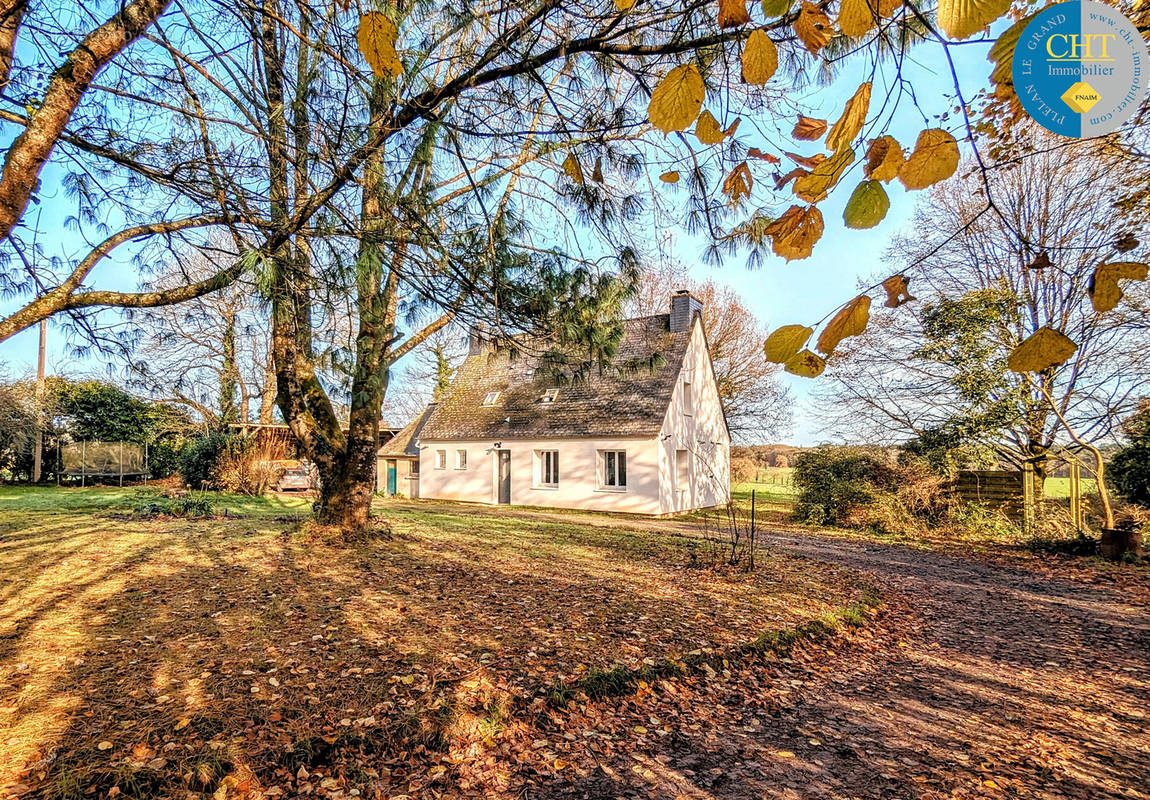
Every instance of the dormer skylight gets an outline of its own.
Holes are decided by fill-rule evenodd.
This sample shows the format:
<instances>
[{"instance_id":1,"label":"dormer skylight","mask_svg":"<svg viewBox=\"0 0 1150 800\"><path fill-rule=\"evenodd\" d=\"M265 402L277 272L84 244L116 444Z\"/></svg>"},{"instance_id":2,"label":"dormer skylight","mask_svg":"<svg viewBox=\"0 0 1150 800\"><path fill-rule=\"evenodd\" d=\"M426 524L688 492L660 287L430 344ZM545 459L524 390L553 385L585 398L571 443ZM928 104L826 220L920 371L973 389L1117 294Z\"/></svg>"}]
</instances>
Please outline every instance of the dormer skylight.
<instances>
[{"instance_id":1,"label":"dormer skylight","mask_svg":"<svg viewBox=\"0 0 1150 800\"><path fill-rule=\"evenodd\" d=\"M500 392L495 391L487 393L482 404L484 406L493 406L498 400Z\"/></svg>"},{"instance_id":2,"label":"dormer skylight","mask_svg":"<svg viewBox=\"0 0 1150 800\"><path fill-rule=\"evenodd\" d=\"M547 390L539 399L539 403L549 404L555 402L559 389L557 388L553 388Z\"/></svg>"}]
</instances>

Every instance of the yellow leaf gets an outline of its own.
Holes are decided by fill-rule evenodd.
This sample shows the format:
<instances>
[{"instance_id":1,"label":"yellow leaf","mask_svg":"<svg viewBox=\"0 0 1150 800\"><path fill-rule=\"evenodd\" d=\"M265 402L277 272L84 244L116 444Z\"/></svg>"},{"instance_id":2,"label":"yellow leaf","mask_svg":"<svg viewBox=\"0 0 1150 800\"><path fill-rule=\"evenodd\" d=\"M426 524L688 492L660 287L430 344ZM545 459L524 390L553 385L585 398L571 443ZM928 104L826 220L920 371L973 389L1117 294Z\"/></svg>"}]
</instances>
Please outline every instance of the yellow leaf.
<instances>
[{"instance_id":1,"label":"yellow leaf","mask_svg":"<svg viewBox=\"0 0 1150 800\"><path fill-rule=\"evenodd\" d=\"M181 730L189 725L191 721L189 718L181 718L174 727L175 730Z\"/></svg>"},{"instance_id":2,"label":"yellow leaf","mask_svg":"<svg viewBox=\"0 0 1150 800\"><path fill-rule=\"evenodd\" d=\"M777 69L778 61L777 49L774 43L762 29L756 29L749 36L743 50L742 59L742 78L746 83L754 85L763 85L773 76Z\"/></svg>"},{"instance_id":3,"label":"yellow leaf","mask_svg":"<svg viewBox=\"0 0 1150 800\"><path fill-rule=\"evenodd\" d=\"M782 758L795 758L795 752L785 750L777 751L777 755Z\"/></svg>"},{"instance_id":4,"label":"yellow leaf","mask_svg":"<svg viewBox=\"0 0 1150 800\"><path fill-rule=\"evenodd\" d=\"M845 149L832 157L820 163L810 172L797 178L794 183L793 189L796 196L809 203L816 203L826 198L828 193L837 183L845 171L854 160L854 151L849 149Z\"/></svg>"},{"instance_id":5,"label":"yellow leaf","mask_svg":"<svg viewBox=\"0 0 1150 800\"><path fill-rule=\"evenodd\" d=\"M101 751L112 749L113 743L105 740L98 743L96 748Z\"/></svg>"},{"instance_id":6,"label":"yellow leaf","mask_svg":"<svg viewBox=\"0 0 1150 800\"><path fill-rule=\"evenodd\" d=\"M737 27L746 24L751 20L746 7L746 0L718 0L719 9L718 14L718 23L721 28Z\"/></svg>"},{"instance_id":7,"label":"yellow leaf","mask_svg":"<svg viewBox=\"0 0 1150 800\"><path fill-rule=\"evenodd\" d=\"M735 167L723 182L722 191L729 198L731 205L737 205L745 197L749 196L753 182L753 178L745 161Z\"/></svg>"},{"instance_id":8,"label":"yellow leaf","mask_svg":"<svg viewBox=\"0 0 1150 800\"><path fill-rule=\"evenodd\" d=\"M646 734L649 731L643 726L635 726L634 731L639 734L642 735Z\"/></svg>"},{"instance_id":9,"label":"yellow leaf","mask_svg":"<svg viewBox=\"0 0 1150 800\"><path fill-rule=\"evenodd\" d=\"M852 37L861 37L877 25L878 10L875 6L876 0L842 0L838 20L839 27L844 35Z\"/></svg>"},{"instance_id":10,"label":"yellow leaf","mask_svg":"<svg viewBox=\"0 0 1150 800\"><path fill-rule=\"evenodd\" d=\"M891 17L895 12L899 8L903 5L903 0L877 0L877 9L881 17Z\"/></svg>"},{"instance_id":11,"label":"yellow leaf","mask_svg":"<svg viewBox=\"0 0 1150 800\"><path fill-rule=\"evenodd\" d=\"M602 171L601 157L597 157L593 168L592 181L599 183L604 183L604 177Z\"/></svg>"},{"instance_id":12,"label":"yellow leaf","mask_svg":"<svg viewBox=\"0 0 1150 800\"><path fill-rule=\"evenodd\" d=\"M768 18L780 17L788 13L793 3L793 0L761 0L761 5L764 15Z\"/></svg>"},{"instance_id":13,"label":"yellow leaf","mask_svg":"<svg viewBox=\"0 0 1150 800\"><path fill-rule=\"evenodd\" d=\"M803 347L813 333L813 329L804 325L793 324L781 327L771 333L764 343L764 354L767 361L784 364L788 363Z\"/></svg>"},{"instance_id":14,"label":"yellow leaf","mask_svg":"<svg viewBox=\"0 0 1150 800\"><path fill-rule=\"evenodd\" d=\"M570 762L564 760L560 758L556 758L553 764L555 771L561 771L570 766Z\"/></svg>"},{"instance_id":15,"label":"yellow leaf","mask_svg":"<svg viewBox=\"0 0 1150 800\"><path fill-rule=\"evenodd\" d=\"M793 137L800 140L813 141L820 139L825 134L827 127L827 121L822 119L815 119L799 115L798 120L792 132Z\"/></svg>"},{"instance_id":16,"label":"yellow leaf","mask_svg":"<svg viewBox=\"0 0 1150 800\"><path fill-rule=\"evenodd\" d=\"M708 110L704 110L696 123L695 134L700 143L707 145L719 144L735 131L741 120L737 120L726 130L721 129L718 122Z\"/></svg>"},{"instance_id":17,"label":"yellow leaf","mask_svg":"<svg viewBox=\"0 0 1150 800\"><path fill-rule=\"evenodd\" d=\"M861 295L851 301L834 316L820 335L817 344L817 349L824 354L829 356L844 338L861 334L865 329L869 319L869 311L871 303L870 297L866 295Z\"/></svg>"},{"instance_id":18,"label":"yellow leaf","mask_svg":"<svg viewBox=\"0 0 1150 800\"><path fill-rule=\"evenodd\" d=\"M809 52L817 54L831 40L833 33L833 27L829 18L825 13L807 0L803 0L802 7L799 15L793 24L794 31Z\"/></svg>"},{"instance_id":19,"label":"yellow leaf","mask_svg":"<svg viewBox=\"0 0 1150 800\"><path fill-rule=\"evenodd\" d=\"M1015 372L1038 372L1062 364L1070 358L1077 349L1077 345L1063 333L1047 326L1039 329L1013 350L1007 360L1007 367Z\"/></svg>"},{"instance_id":20,"label":"yellow leaf","mask_svg":"<svg viewBox=\"0 0 1150 800\"><path fill-rule=\"evenodd\" d=\"M863 127L868 112L872 86L870 82L863 82L847 103L840 118L831 129L826 140L827 149L832 152L836 152L850 146Z\"/></svg>"},{"instance_id":21,"label":"yellow leaf","mask_svg":"<svg viewBox=\"0 0 1150 800\"><path fill-rule=\"evenodd\" d=\"M950 133L941 129L926 129L919 134L914 150L899 169L898 177L905 187L910 190L923 189L952 176L958 167L959 153L956 141Z\"/></svg>"},{"instance_id":22,"label":"yellow leaf","mask_svg":"<svg viewBox=\"0 0 1150 800\"><path fill-rule=\"evenodd\" d=\"M936 16L937 24L947 36L953 39L966 39L983 30L1009 10L1012 0L939 0Z\"/></svg>"},{"instance_id":23,"label":"yellow leaf","mask_svg":"<svg viewBox=\"0 0 1150 800\"><path fill-rule=\"evenodd\" d=\"M905 303L914 301L916 298L909 294L909 279L902 275L895 275L883 281L882 286L887 294L887 298L883 306L890 308L896 308Z\"/></svg>"},{"instance_id":24,"label":"yellow leaf","mask_svg":"<svg viewBox=\"0 0 1150 800\"><path fill-rule=\"evenodd\" d=\"M617 10L621 12L626 12L632 9L638 0L614 0Z\"/></svg>"},{"instance_id":25,"label":"yellow leaf","mask_svg":"<svg viewBox=\"0 0 1150 800\"><path fill-rule=\"evenodd\" d=\"M763 232L772 237L772 248L775 254L788 260L803 259L811 255L814 245L822 235L824 227L822 214L817 207L812 206L804 208L796 205L791 207L781 216L766 227Z\"/></svg>"},{"instance_id":26,"label":"yellow leaf","mask_svg":"<svg viewBox=\"0 0 1150 800\"><path fill-rule=\"evenodd\" d=\"M1144 281L1148 276L1148 264L1136 262L1112 262L1097 266L1089 284L1089 292L1094 309L1100 313L1111 311L1116 307L1123 296L1123 292L1118 283L1122 279Z\"/></svg>"},{"instance_id":27,"label":"yellow leaf","mask_svg":"<svg viewBox=\"0 0 1150 800\"><path fill-rule=\"evenodd\" d=\"M855 229L866 229L874 227L882 221L889 209L890 201L881 183L873 180L868 180L860 183L853 192L847 203L843 213L844 222L847 227Z\"/></svg>"},{"instance_id":28,"label":"yellow leaf","mask_svg":"<svg viewBox=\"0 0 1150 800\"><path fill-rule=\"evenodd\" d=\"M359 49L377 77L384 78L403 75L403 67L396 50L398 31L395 24L382 12L372 11L361 16L357 32L357 41Z\"/></svg>"},{"instance_id":29,"label":"yellow leaf","mask_svg":"<svg viewBox=\"0 0 1150 800\"><path fill-rule=\"evenodd\" d=\"M864 168L864 174L872 180L888 182L896 177L905 159L902 148L892 136L885 135L871 141L867 153L867 162Z\"/></svg>"},{"instance_id":30,"label":"yellow leaf","mask_svg":"<svg viewBox=\"0 0 1150 800\"><path fill-rule=\"evenodd\" d=\"M660 180L666 183L673 184L679 181L680 176L678 171L668 171L660 174Z\"/></svg>"},{"instance_id":31,"label":"yellow leaf","mask_svg":"<svg viewBox=\"0 0 1150 800\"><path fill-rule=\"evenodd\" d=\"M562 165L565 172L575 185L581 185L585 182L582 170L578 160L573 152L569 152Z\"/></svg>"},{"instance_id":32,"label":"yellow leaf","mask_svg":"<svg viewBox=\"0 0 1150 800\"><path fill-rule=\"evenodd\" d=\"M694 65L687 64L674 68L656 87L652 94L648 108L648 114L653 125L665 133L686 130L698 116L705 98L705 87L702 77Z\"/></svg>"},{"instance_id":33,"label":"yellow leaf","mask_svg":"<svg viewBox=\"0 0 1150 800\"><path fill-rule=\"evenodd\" d=\"M802 377L815 378L825 370L825 360L810 350L804 349L785 364L784 368L786 372Z\"/></svg>"}]
</instances>

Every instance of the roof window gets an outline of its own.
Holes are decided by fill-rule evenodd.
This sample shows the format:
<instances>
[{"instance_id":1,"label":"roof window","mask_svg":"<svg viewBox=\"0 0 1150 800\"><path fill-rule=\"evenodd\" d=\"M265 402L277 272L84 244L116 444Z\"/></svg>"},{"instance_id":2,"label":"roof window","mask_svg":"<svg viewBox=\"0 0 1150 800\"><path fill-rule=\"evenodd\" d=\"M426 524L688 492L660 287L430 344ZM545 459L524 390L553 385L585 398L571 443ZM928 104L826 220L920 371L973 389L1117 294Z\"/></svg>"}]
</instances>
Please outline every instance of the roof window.
<instances>
[{"instance_id":1,"label":"roof window","mask_svg":"<svg viewBox=\"0 0 1150 800\"><path fill-rule=\"evenodd\" d=\"M547 390L539 399L539 403L549 404L555 402L559 389L557 388L553 388Z\"/></svg>"},{"instance_id":2,"label":"roof window","mask_svg":"<svg viewBox=\"0 0 1150 800\"><path fill-rule=\"evenodd\" d=\"M487 393L482 404L484 406L493 406L497 401L501 392L495 391Z\"/></svg>"}]
</instances>

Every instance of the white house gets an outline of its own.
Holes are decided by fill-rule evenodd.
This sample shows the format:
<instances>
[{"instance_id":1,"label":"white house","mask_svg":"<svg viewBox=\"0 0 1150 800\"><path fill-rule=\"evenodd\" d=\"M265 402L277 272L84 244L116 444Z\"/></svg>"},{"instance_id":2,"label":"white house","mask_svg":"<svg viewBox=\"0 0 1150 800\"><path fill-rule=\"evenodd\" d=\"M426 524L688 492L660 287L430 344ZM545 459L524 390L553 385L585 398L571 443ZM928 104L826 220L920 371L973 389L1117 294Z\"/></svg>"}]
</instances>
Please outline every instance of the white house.
<instances>
[{"instance_id":1,"label":"white house","mask_svg":"<svg viewBox=\"0 0 1150 800\"><path fill-rule=\"evenodd\" d=\"M498 347L473 329L467 358L458 371L447 396L418 419L396 437L393 454L381 453L381 460L419 453L408 493L416 497L485 503L561 507L655 515L672 514L722 504L728 499L730 438L705 338L699 301L684 290L672 296L670 313L628 320L619 350L608 368L593 367L577 380L558 380L542 354L530 352L530 347Z\"/></svg>"}]
</instances>

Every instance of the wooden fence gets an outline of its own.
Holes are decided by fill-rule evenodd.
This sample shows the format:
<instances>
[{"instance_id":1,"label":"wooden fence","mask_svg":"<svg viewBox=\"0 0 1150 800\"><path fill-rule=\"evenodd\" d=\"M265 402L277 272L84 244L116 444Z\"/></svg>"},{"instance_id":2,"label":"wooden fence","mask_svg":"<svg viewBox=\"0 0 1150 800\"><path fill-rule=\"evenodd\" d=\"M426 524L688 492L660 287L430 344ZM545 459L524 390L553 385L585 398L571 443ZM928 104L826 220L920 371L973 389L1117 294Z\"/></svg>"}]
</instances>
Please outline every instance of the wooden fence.
<instances>
[{"instance_id":1,"label":"wooden fence","mask_svg":"<svg viewBox=\"0 0 1150 800\"><path fill-rule=\"evenodd\" d=\"M1037 478L1032 464L1026 463L1021 470L963 470L957 474L952 490L958 498L965 502L978 503L993 511L998 511L1023 528L1024 533L1029 535L1033 530L1038 511L1037 497L1044 493L1035 490ZM1085 518L1082 500L1080 465L1072 462L1069 466L1070 472L1070 525L1080 531L1085 529Z\"/></svg>"}]
</instances>

